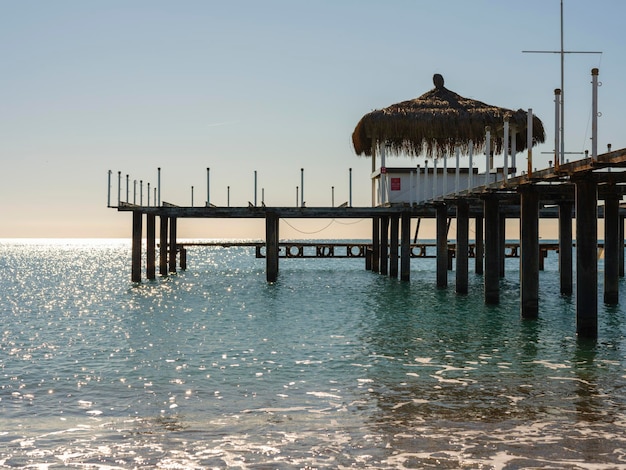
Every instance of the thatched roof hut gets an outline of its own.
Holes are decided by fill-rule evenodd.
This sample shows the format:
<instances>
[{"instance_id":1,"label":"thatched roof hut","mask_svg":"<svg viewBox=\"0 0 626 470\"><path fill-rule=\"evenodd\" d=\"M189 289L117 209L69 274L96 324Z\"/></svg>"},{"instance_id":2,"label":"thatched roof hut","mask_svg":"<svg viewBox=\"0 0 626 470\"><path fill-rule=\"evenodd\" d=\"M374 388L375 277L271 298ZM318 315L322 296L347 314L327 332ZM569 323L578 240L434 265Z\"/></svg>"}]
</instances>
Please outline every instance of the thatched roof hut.
<instances>
[{"instance_id":1,"label":"thatched roof hut","mask_svg":"<svg viewBox=\"0 0 626 470\"><path fill-rule=\"evenodd\" d=\"M444 87L444 81L441 75L435 74L433 78L435 88L417 98L392 105L381 110L375 110L365 115L358 123L352 135L354 149L358 155L370 156L378 144L384 143L391 152L401 155L436 157L453 154L457 146L463 153L467 153L471 141L475 152L484 152L485 140L485 126L491 126L492 143L491 148L496 154L502 152L503 140L503 121L508 115L510 126L516 130L516 151L524 151L527 147L527 112L520 109L516 111L489 105L476 100L465 98ZM533 117L533 141L535 145L546 141L543 125L539 118Z\"/></svg>"}]
</instances>

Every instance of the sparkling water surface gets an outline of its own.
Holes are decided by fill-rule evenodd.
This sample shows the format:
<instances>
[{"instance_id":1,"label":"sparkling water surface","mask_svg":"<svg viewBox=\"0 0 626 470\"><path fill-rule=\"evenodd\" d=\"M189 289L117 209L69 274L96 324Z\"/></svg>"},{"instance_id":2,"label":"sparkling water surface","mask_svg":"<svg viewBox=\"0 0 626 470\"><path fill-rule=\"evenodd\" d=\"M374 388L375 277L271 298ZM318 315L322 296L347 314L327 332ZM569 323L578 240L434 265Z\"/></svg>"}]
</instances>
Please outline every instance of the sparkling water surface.
<instances>
[{"instance_id":1,"label":"sparkling water surface","mask_svg":"<svg viewBox=\"0 0 626 470\"><path fill-rule=\"evenodd\" d=\"M449 272L449 289L435 289L435 260L413 260L410 284L365 271L363 259L281 259L278 283L266 284L264 259L255 259L253 248L193 247L188 251L188 270L153 281L130 283L130 242L126 240L0 240L0 468L142 468L461 468L492 469L553 468L626 469L626 324L624 307L599 306L599 338L596 343L576 339L574 298L560 296L556 254L551 252L540 275L540 319L531 322L519 316L519 260L508 259L498 307L484 305L482 277L470 273L470 295L460 296L454 293L454 272ZM620 299L626 299L625 281L620 279ZM602 298L602 259L600 263L600 303Z\"/></svg>"}]
</instances>

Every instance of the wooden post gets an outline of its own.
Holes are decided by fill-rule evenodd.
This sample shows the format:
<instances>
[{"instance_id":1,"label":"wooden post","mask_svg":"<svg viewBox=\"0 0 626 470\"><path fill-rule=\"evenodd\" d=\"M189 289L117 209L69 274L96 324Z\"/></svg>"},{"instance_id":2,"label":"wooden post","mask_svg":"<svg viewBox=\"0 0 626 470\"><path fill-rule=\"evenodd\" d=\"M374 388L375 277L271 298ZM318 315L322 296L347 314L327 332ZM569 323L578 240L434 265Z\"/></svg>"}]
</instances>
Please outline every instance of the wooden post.
<instances>
[{"instance_id":1,"label":"wooden post","mask_svg":"<svg viewBox=\"0 0 626 470\"><path fill-rule=\"evenodd\" d=\"M520 279L521 301L521 314L522 318L538 318L539 278L539 233L538 229L539 215L539 199L538 192L532 187L528 188L524 188L521 192L520 242Z\"/></svg>"},{"instance_id":2,"label":"wooden post","mask_svg":"<svg viewBox=\"0 0 626 470\"><path fill-rule=\"evenodd\" d=\"M132 246L132 255L131 278L132 282L141 282L141 257L142 227L142 221L143 215L141 211L135 210L133 212Z\"/></svg>"},{"instance_id":3,"label":"wooden post","mask_svg":"<svg viewBox=\"0 0 626 470\"><path fill-rule=\"evenodd\" d=\"M505 259L506 237L506 217L504 213L500 213L499 216L499 265L499 277L504 279L505 275Z\"/></svg>"},{"instance_id":4,"label":"wooden post","mask_svg":"<svg viewBox=\"0 0 626 470\"><path fill-rule=\"evenodd\" d=\"M620 214L619 219L619 251L619 277L624 277L624 216Z\"/></svg>"},{"instance_id":5,"label":"wooden post","mask_svg":"<svg viewBox=\"0 0 626 470\"><path fill-rule=\"evenodd\" d=\"M484 257L484 217L481 215L477 215L475 218L475 274L482 275L484 271L483 269Z\"/></svg>"},{"instance_id":6,"label":"wooden post","mask_svg":"<svg viewBox=\"0 0 626 470\"><path fill-rule=\"evenodd\" d=\"M598 328L597 321L597 277L598 273L597 262L597 183L590 178L575 179L576 203L576 327L579 338L597 339Z\"/></svg>"},{"instance_id":7,"label":"wooden post","mask_svg":"<svg viewBox=\"0 0 626 470\"><path fill-rule=\"evenodd\" d=\"M437 287L442 288L447 287L448 254L447 231L447 206L442 203L436 204L436 232L437 254L436 271Z\"/></svg>"},{"instance_id":8,"label":"wooden post","mask_svg":"<svg viewBox=\"0 0 626 470\"><path fill-rule=\"evenodd\" d=\"M619 229L618 224L620 219L619 212L619 196L614 192L605 199L604 210L604 303L610 305L614 305L618 304L619 294Z\"/></svg>"},{"instance_id":9,"label":"wooden post","mask_svg":"<svg viewBox=\"0 0 626 470\"><path fill-rule=\"evenodd\" d=\"M499 304L499 235L498 200L493 197L486 197L484 201L485 235L485 244L484 249L485 261L484 288L485 302L488 304Z\"/></svg>"},{"instance_id":10,"label":"wooden post","mask_svg":"<svg viewBox=\"0 0 626 470\"><path fill-rule=\"evenodd\" d=\"M407 211L402 214L401 223L401 265L400 272L401 280L406 281L410 280L410 252L411 248L410 244L411 240L410 226L411 220L411 213Z\"/></svg>"},{"instance_id":11,"label":"wooden post","mask_svg":"<svg viewBox=\"0 0 626 470\"><path fill-rule=\"evenodd\" d=\"M161 276L167 276L168 274L167 262L168 240L168 227L169 217L161 215L160 218L160 229L159 252L159 272Z\"/></svg>"},{"instance_id":12,"label":"wooden post","mask_svg":"<svg viewBox=\"0 0 626 470\"><path fill-rule=\"evenodd\" d=\"M390 222L390 243L389 266L389 276L392 278L398 278L399 238L399 222L400 217L397 215L392 215Z\"/></svg>"},{"instance_id":13,"label":"wooden post","mask_svg":"<svg viewBox=\"0 0 626 470\"><path fill-rule=\"evenodd\" d=\"M389 255L388 251L389 229L389 216L382 216L381 221L380 228L381 226L380 235L380 273L384 275L388 275L388 261Z\"/></svg>"},{"instance_id":14,"label":"wooden post","mask_svg":"<svg viewBox=\"0 0 626 470\"><path fill-rule=\"evenodd\" d=\"M380 217L372 217L372 249L371 268L372 272L376 273L380 273Z\"/></svg>"},{"instance_id":15,"label":"wooden post","mask_svg":"<svg viewBox=\"0 0 626 470\"><path fill-rule=\"evenodd\" d=\"M187 251L185 247L181 245L180 252L180 266L181 270L186 270L187 268Z\"/></svg>"},{"instance_id":16,"label":"wooden post","mask_svg":"<svg viewBox=\"0 0 626 470\"><path fill-rule=\"evenodd\" d=\"M271 283L276 281L278 276L279 262L279 236L278 231L279 227L278 222L279 220L276 214L268 212L266 215L266 280Z\"/></svg>"},{"instance_id":17,"label":"wooden post","mask_svg":"<svg viewBox=\"0 0 626 470\"><path fill-rule=\"evenodd\" d=\"M174 217L170 217L170 229L169 252L169 272L175 273L177 269L176 267L177 245L177 219Z\"/></svg>"},{"instance_id":18,"label":"wooden post","mask_svg":"<svg viewBox=\"0 0 626 470\"><path fill-rule=\"evenodd\" d=\"M156 279L155 267L156 255L155 250L155 246L156 242L155 237L156 234L155 229L156 216L153 214L147 214L146 238L147 252L147 258L146 275L147 279L152 280Z\"/></svg>"},{"instance_id":19,"label":"wooden post","mask_svg":"<svg viewBox=\"0 0 626 470\"><path fill-rule=\"evenodd\" d=\"M469 236L469 203L465 200L458 200L456 208L457 234L456 239L456 292L459 294L468 294L468 268Z\"/></svg>"},{"instance_id":20,"label":"wooden post","mask_svg":"<svg viewBox=\"0 0 626 470\"><path fill-rule=\"evenodd\" d=\"M573 204L570 202L561 202L559 205L559 261L560 283L560 293L566 295L571 295L573 290L573 279L572 270L573 264L572 260L573 256L572 231L572 210Z\"/></svg>"}]
</instances>

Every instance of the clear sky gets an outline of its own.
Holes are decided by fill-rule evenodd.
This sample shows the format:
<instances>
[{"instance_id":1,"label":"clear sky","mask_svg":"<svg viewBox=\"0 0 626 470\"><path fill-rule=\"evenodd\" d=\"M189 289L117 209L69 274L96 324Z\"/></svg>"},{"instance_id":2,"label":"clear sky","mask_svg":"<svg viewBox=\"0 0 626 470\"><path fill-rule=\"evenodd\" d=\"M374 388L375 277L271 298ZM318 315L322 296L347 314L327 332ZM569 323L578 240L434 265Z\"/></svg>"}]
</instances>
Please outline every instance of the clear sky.
<instances>
[{"instance_id":1,"label":"clear sky","mask_svg":"<svg viewBox=\"0 0 626 470\"><path fill-rule=\"evenodd\" d=\"M336 205L348 199L349 168L353 168L353 205L370 205L369 159L355 156L350 133L364 113L421 95L432 88L432 74L443 74L446 87L462 95L511 109L532 108L547 128L546 144L533 152L537 168L546 166L554 139L554 89L560 86L560 63L558 54L523 54L521 50L559 50L560 0L415 0L407 1L333 0L306 1L268 0L199 1L125 0L0 0L0 217L0 237L130 237L131 215L107 208L107 171L114 171L113 199L116 203L116 172L156 185L158 167L162 167L162 200L190 206L193 185L195 206L206 201L206 168L211 167L211 203L225 205L229 185L231 205L245 205L254 199L254 170L267 205L295 205L301 167L305 170L305 198L308 206L330 205L333 185ZM603 51L602 55L567 55L565 68L566 152L590 150L591 68L600 67L599 147L602 152L610 142L614 150L626 147L623 113L626 108L626 37L623 33L626 0L564 0L565 50ZM182 237L259 236L263 224L208 220L197 223L183 220L178 229ZM369 224L364 222L320 232L314 237L333 238L360 228L367 237ZM291 225L309 233L325 227L328 221L292 221ZM283 225L281 237L307 237ZM387 166L407 164L392 158Z\"/></svg>"}]
</instances>

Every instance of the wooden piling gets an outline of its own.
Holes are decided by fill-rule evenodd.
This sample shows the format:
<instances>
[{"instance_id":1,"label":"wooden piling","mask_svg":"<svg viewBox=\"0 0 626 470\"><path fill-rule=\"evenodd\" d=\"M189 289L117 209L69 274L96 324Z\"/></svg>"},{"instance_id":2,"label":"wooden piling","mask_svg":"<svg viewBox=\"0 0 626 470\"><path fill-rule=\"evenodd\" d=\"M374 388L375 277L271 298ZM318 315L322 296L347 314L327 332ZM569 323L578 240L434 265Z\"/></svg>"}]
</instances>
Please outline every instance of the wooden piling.
<instances>
[{"instance_id":1,"label":"wooden piling","mask_svg":"<svg viewBox=\"0 0 626 470\"><path fill-rule=\"evenodd\" d=\"M484 219L482 215L477 215L475 218L475 274L482 275L484 271L483 267L484 259Z\"/></svg>"},{"instance_id":2,"label":"wooden piling","mask_svg":"<svg viewBox=\"0 0 626 470\"><path fill-rule=\"evenodd\" d=\"M400 217L395 215L390 217L390 239L389 262L389 276L392 278L398 278L399 235L399 225Z\"/></svg>"},{"instance_id":3,"label":"wooden piling","mask_svg":"<svg viewBox=\"0 0 626 470\"><path fill-rule=\"evenodd\" d=\"M410 227L411 219L411 213L407 211L401 215L401 251L400 274L401 280L406 281L410 280L410 254L411 249L410 245L411 239Z\"/></svg>"},{"instance_id":4,"label":"wooden piling","mask_svg":"<svg viewBox=\"0 0 626 470\"><path fill-rule=\"evenodd\" d=\"M448 281L447 277L448 263L448 251L447 228L447 206L443 203L438 203L436 206L436 230L437 256L436 271L437 287L442 288L447 287Z\"/></svg>"},{"instance_id":5,"label":"wooden piling","mask_svg":"<svg viewBox=\"0 0 626 470\"><path fill-rule=\"evenodd\" d=\"M181 246L180 249L180 266L181 270L186 270L187 268L187 251L185 247Z\"/></svg>"},{"instance_id":6,"label":"wooden piling","mask_svg":"<svg viewBox=\"0 0 626 470\"><path fill-rule=\"evenodd\" d=\"M388 273L389 247L389 216L381 216L380 227L380 248L379 252L380 258L380 274L387 275Z\"/></svg>"},{"instance_id":7,"label":"wooden piling","mask_svg":"<svg viewBox=\"0 0 626 470\"><path fill-rule=\"evenodd\" d=\"M521 189L520 245L520 280L521 302L521 314L522 318L537 318L539 311L539 264L540 260L538 220L539 222L539 195L535 188L530 187Z\"/></svg>"},{"instance_id":8,"label":"wooden piling","mask_svg":"<svg viewBox=\"0 0 626 470\"><path fill-rule=\"evenodd\" d=\"M485 243L484 250L485 260L484 287L485 303L490 304L499 304L499 233L498 200L494 197L487 196L484 200Z\"/></svg>"},{"instance_id":9,"label":"wooden piling","mask_svg":"<svg viewBox=\"0 0 626 470\"><path fill-rule=\"evenodd\" d=\"M505 259L506 237L506 215L503 213L499 213L499 228L498 232L499 236L498 252L499 260L499 277L504 279L505 275Z\"/></svg>"},{"instance_id":10,"label":"wooden piling","mask_svg":"<svg viewBox=\"0 0 626 470\"><path fill-rule=\"evenodd\" d=\"M168 242L168 225L169 219L167 216L161 215L160 218L160 229L159 252L159 272L161 276L167 276L168 274L167 260Z\"/></svg>"},{"instance_id":11,"label":"wooden piling","mask_svg":"<svg viewBox=\"0 0 626 470\"><path fill-rule=\"evenodd\" d=\"M619 212L619 197L614 191L605 199L604 210L604 303L610 305L614 305L618 304L619 298L619 229L618 225L620 219Z\"/></svg>"},{"instance_id":12,"label":"wooden piling","mask_svg":"<svg viewBox=\"0 0 626 470\"><path fill-rule=\"evenodd\" d=\"M624 225L625 217L620 215L618 230L619 228L619 248L618 252L619 260L619 277L624 277L624 252L625 248L624 239Z\"/></svg>"},{"instance_id":13,"label":"wooden piling","mask_svg":"<svg viewBox=\"0 0 626 470\"><path fill-rule=\"evenodd\" d=\"M464 200L458 200L456 207L456 225L457 229L456 244L456 292L459 294L468 294L468 264L469 242L469 204Z\"/></svg>"},{"instance_id":14,"label":"wooden piling","mask_svg":"<svg viewBox=\"0 0 626 470\"><path fill-rule=\"evenodd\" d=\"M146 221L146 250L147 248L146 257L146 276L148 280L154 280L156 277L156 265L155 267L156 255L155 249L156 241L156 231L155 233L156 217L154 214L147 214Z\"/></svg>"},{"instance_id":15,"label":"wooden piling","mask_svg":"<svg viewBox=\"0 0 626 470\"><path fill-rule=\"evenodd\" d=\"M380 217L372 217L372 250L371 267L371 271L375 273L379 273L380 271Z\"/></svg>"},{"instance_id":16,"label":"wooden piling","mask_svg":"<svg viewBox=\"0 0 626 470\"><path fill-rule=\"evenodd\" d=\"M169 264L168 269L170 273L175 273L177 270L176 266L177 248L177 218L171 216L169 223L170 227L169 242Z\"/></svg>"},{"instance_id":17,"label":"wooden piling","mask_svg":"<svg viewBox=\"0 0 626 470\"><path fill-rule=\"evenodd\" d=\"M572 210L573 204L570 202L561 202L559 205L559 259L560 291L562 295L571 295L573 290L573 279L572 270L573 266L572 221Z\"/></svg>"},{"instance_id":18,"label":"wooden piling","mask_svg":"<svg viewBox=\"0 0 626 470\"><path fill-rule=\"evenodd\" d=\"M279 266L279 219L276 214L268 212L266 215L266 278L267 282L277 282Z\"/></svg>"},{"instance_id":19,"label":"wooden piling","mask_svg":"<svg viewBox=\"0 0 626 470\"><path fill-rule=\"evenodd\" d=\"M131 278L132 282L141 282L141 261L142 223L143 215L141 211L135 210L133 213L132 245L132 255Z\"/></svg>"},{"instance_id":20,"label":"wooden piling","mask_svg":"<svg viewBox=\"0 0 626 470\"><path fill-rule=\"evenodd\" d=\"M597 278L598 272L597 259L597 184L592 178L575 178L576 230L576 329L579 337L593 339L597 338L598 329L597 320Z\"/></svg>"}]
</instances>

